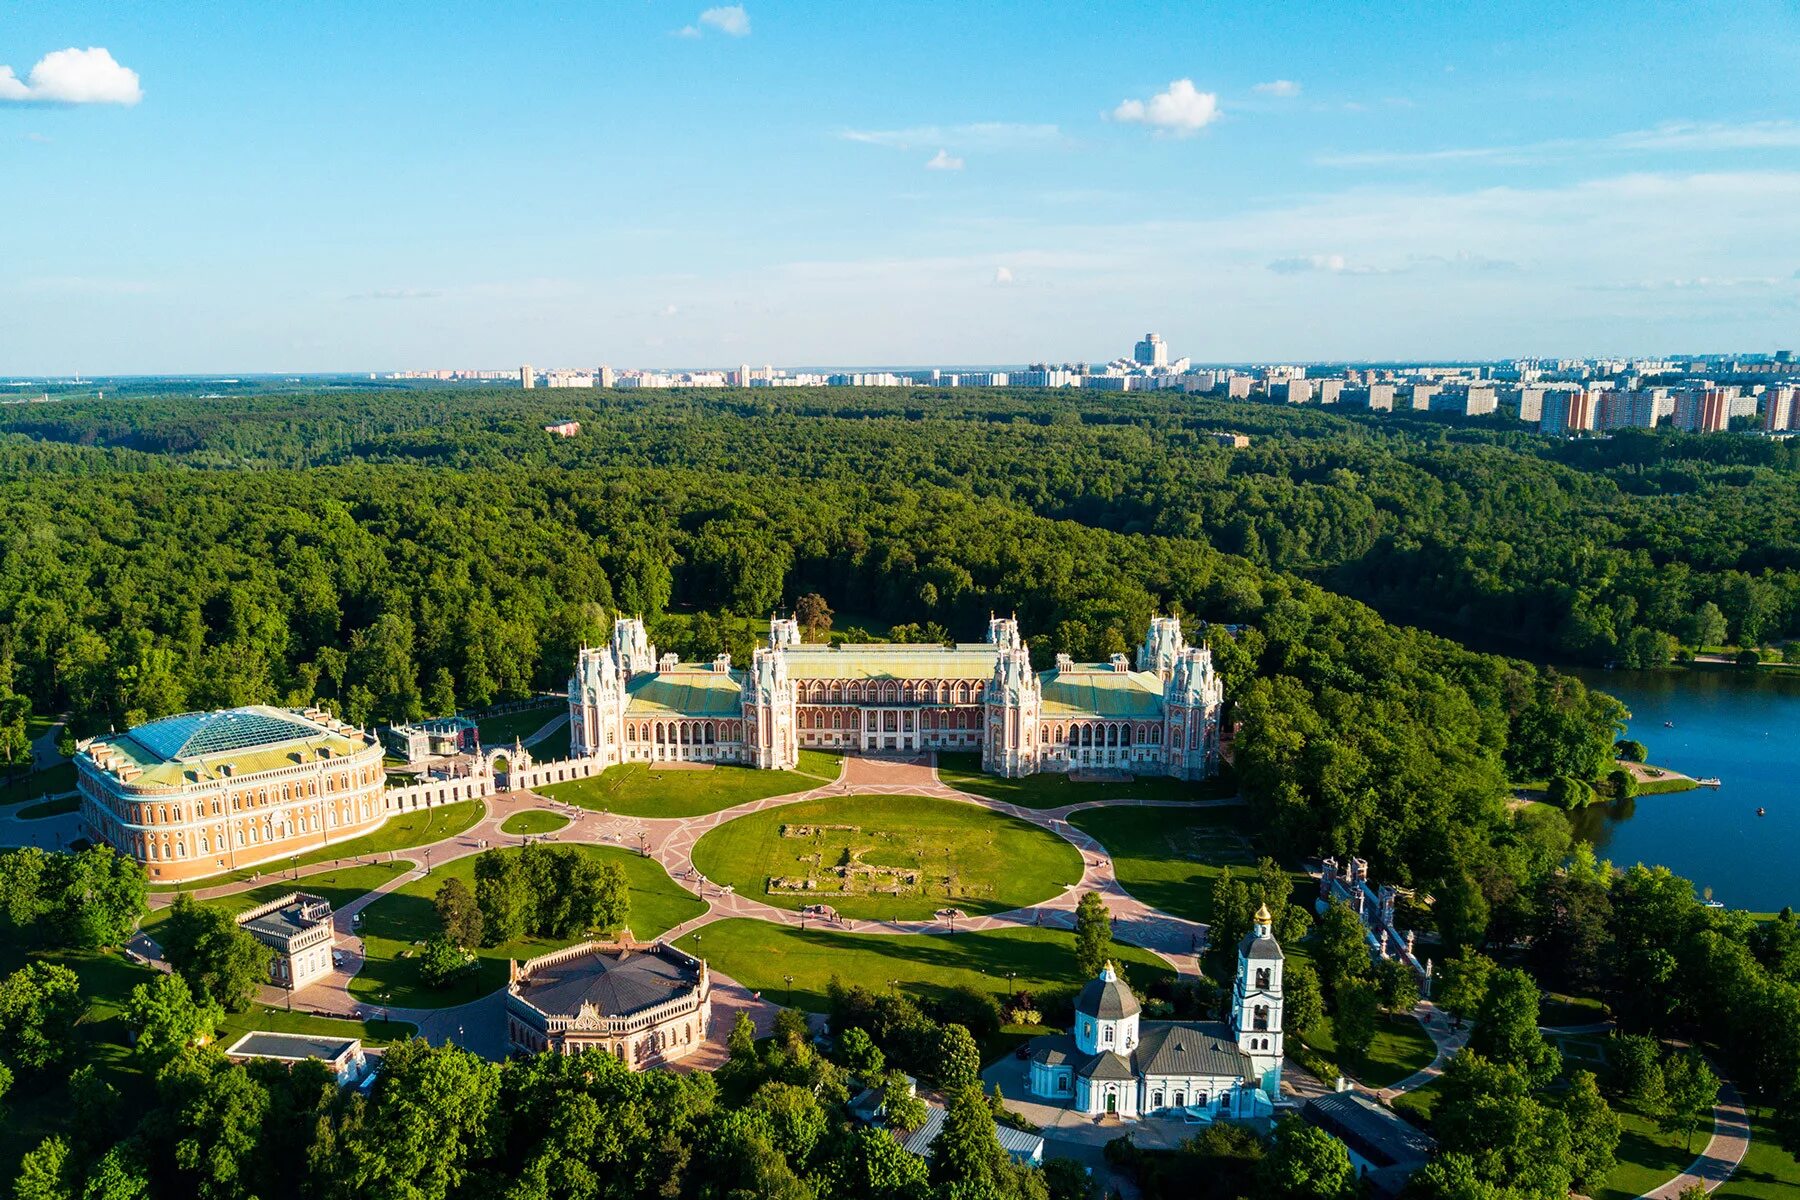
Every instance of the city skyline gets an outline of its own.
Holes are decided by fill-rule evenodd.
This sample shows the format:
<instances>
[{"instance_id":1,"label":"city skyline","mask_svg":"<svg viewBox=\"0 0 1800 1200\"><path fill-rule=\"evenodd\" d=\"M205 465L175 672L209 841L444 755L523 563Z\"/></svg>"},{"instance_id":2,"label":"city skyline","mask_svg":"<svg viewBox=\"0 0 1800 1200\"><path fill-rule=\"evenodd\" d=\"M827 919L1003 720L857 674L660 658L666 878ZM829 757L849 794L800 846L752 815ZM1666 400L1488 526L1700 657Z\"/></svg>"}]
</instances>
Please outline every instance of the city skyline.
<instances>
[{"instance_id":1,"label":"city skyline","mask_svg":"<svg viewBox=\"0 0 1800 1200\"><path fill-rule=\"evenodd\" d=\"M1800 125L1787 114L1782 56L1800 21L1789 5L1637 6L1637 18L1527 4L1474 14L1392 5L1373 15L1304 4L1273 16L1158 5L1090 12L1071 6L920 7L853 13L774 3L731 6L656 3L599 12L563 6L257 12L201 22L182 4L148 12L84 3L11 13L0 47L0 170L16 182L0 202L0 375L333 372L461 363L1007 363L1118 356L1146 328L1195 361L1441 361L1691 353L1789 346L1799 313Z\"/></svg>"}]
</instances>

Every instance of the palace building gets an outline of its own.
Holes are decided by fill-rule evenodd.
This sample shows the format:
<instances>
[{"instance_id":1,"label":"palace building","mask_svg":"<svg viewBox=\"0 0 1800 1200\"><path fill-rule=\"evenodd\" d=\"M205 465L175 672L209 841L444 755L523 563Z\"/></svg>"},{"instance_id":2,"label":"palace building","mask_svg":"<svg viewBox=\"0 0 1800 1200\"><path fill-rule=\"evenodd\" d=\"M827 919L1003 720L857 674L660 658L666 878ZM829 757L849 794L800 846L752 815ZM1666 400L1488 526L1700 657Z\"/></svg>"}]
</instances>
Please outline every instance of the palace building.
<instances>
[{"instance_id":1,"label":"palace building","mask_svg":"<svg viewBox=\"0 0 1800 1200\"><path fill-rule=\"evenodd\" d=\"M75 759L83 820L96 837L143 865L151 881L179 881L282 860L377 828L385 820L383 750L377 740L322 711L252 706L169 717L80 743Z\"/></svg>"},{"instance_id":2,"label":"palace building","mask_svg":"<svg viewBox=\"0 0 1800 1200\"><path fill-rule=\"evenodd\" d=\"M725 654L707 664L684 664L673 655L658 656L639 619L619 619L608 646L580 650L569 690L572 754L615 763L678 761L732 763L771 769L793 768L801 748L896 754L957 750L981 753L984 769L1003 776L1084 770L1203 779L1218 770L1222 691L1209 648L1187 645L1177 617L1155 617L1133 664L1121 653L1104 663L1077 663L1059 655L1051 671L1035 671L1014 619L990 618L986 641L951 645L868 644L831 646L802 644L797 621L772 617L768 645L756 650L748 669L736 669Z\"/></svg>"},{"instance_id":3,"label":"palace building","mask_svg":"<svg viewBox=\"0 0 1800 1200\"><path fill-rule=\"evenodd\" d=\"M711 1020L710 980L706 962L661 942L646 947L619 943L585 942L520 964L512 962L505 1003L509 1049L521 1055L549 1051L568 1054L594 1048L617 1057L633 1070L677 1061L705 1044Z\"/></svg>"},{"instance_id":4,"label":"palace building","mask_svg":"<svg viewBox=\"0 0 1800 1200\"><path fill-rule=\"evenodd\" d=\"M1141 1021L1138 1000L1109 964L1076 997L1074 1026L1070 1033L1039 1036L1029 1043L1029 1092L1036 1098L1067 1104L1080 1114L1131 1119L1149 1115L1178 1113L1204 1120L1268 1117L1279 1094L1283 1054L1283 954L1271 931L1271 916L1265 905L1254 917L1254 925L1239 946L1230 1022Z\"/></svg>"}]
</instances>

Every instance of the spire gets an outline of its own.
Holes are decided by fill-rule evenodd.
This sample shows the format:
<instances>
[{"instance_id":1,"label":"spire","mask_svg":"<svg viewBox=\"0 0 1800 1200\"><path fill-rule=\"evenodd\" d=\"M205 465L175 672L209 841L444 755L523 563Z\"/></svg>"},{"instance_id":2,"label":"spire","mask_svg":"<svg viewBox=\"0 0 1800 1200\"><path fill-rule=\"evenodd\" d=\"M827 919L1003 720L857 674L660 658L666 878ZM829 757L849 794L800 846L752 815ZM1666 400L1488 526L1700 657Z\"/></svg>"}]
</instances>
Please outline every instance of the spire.
<instances>
[{"instance_id":1,"label":"spire","mask_svg":"<svg viewBox=\"0 0 1800 1200\"><path fill-rule=\"evenodd\" d=\"M1255 924L1263 926L1268 926L1272 920L1272 916L1265 902L1259 906L1259 907L1253 918Z\"/></svg>"}]
</instances>

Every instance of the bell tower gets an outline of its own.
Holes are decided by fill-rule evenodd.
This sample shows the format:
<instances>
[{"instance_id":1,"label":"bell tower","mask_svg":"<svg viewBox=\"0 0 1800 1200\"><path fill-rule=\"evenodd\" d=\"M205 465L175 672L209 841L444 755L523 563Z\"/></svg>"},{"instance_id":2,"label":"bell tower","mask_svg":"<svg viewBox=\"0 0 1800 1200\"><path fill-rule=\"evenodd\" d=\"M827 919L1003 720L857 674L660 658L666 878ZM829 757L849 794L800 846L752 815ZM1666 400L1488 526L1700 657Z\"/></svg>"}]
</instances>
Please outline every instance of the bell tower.
<instances>
[{"instance_id":1,"label":"bell tower","mask_svg":"<svg viewBox=\"0 0 1800 1200\"><path fill-rule=\"evenodd\" d=\"M1253 919L1253 927L1239 945L1237 975L1232 998L1231 1030L1239 1049L1250 1058L1258 1085L1272 1098L1278 1096L1284 1051L1283 1020L1283 953L1272 933L1272 917L1266 905L1260 906Z\"/></svg>"}]
</instances>

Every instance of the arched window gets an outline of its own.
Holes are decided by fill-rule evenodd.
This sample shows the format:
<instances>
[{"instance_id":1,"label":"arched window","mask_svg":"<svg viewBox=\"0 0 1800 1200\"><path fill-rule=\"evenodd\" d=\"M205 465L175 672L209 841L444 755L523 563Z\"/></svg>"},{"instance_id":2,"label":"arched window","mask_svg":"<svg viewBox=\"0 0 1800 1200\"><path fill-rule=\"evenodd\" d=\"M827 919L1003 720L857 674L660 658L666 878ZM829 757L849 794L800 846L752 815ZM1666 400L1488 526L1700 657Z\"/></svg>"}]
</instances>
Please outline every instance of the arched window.
<instances>
[{"instance_id":1,"label":"arched window","mask_svg":"<svg viewBox=\"0 0 1800 1200\"><path fill-rule=\"evenodd\" d=\"M1271 984L1271 968L1258 968L1255 977L1255 986L1260 990L1266 990L1270 988Z\"/></svg>"}]
</instances>

